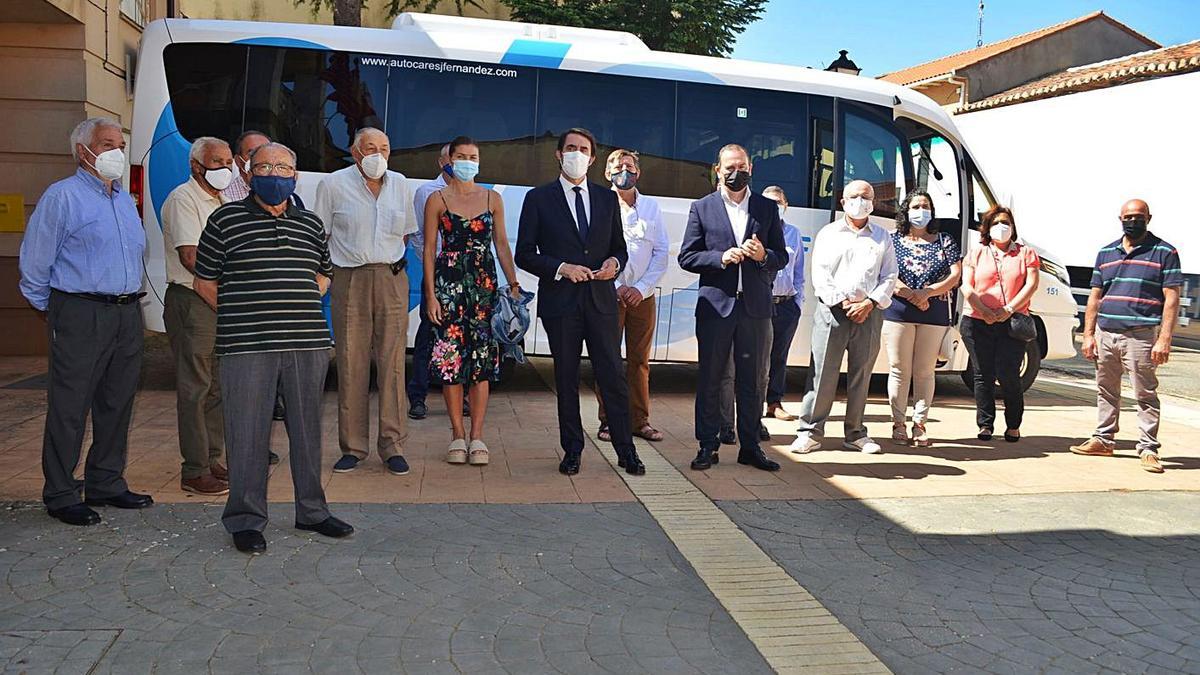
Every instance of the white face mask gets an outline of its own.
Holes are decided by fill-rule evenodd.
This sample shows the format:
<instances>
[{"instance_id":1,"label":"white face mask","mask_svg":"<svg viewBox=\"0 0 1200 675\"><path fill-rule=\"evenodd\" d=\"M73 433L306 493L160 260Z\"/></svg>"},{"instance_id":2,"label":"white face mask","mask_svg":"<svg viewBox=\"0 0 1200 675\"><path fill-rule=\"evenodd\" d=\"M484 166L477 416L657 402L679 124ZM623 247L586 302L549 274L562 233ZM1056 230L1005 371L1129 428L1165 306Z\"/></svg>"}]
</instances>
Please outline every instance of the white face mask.
<instances>
[{"instance_id":1,"label":"white face mask","mask_svg":"<svg viewBox=\"0 0 1200 675\"><path fill-rule=\"evenodd\" d=\"M103 152L98 155L93 152L85 144L84 148L95 158L95 163L91 165L104 180L113 181L120 179L124 174L126 163L125 155L121 149L116 148Z\"/></svg>"},{"instance_id":2,"label":"white face mask","mask_svg":"<svg viewBox=\"0 0 1200 675\"><path fill-rule=\"evenodd\" d=\"M232 180L233 174L230 168L224 167L216 169L206 169L204 177L207 183L215 190L221 191L228 187Z\"/></svg>"},{"instance_id":3,"label":"white face mask","mask_svg":"<svg viewBox=\"0 0 1200 675\"><path fill-rule=\"evenodd\" d=\"M857 220L865 218L873 212L873 202L865 197L854 197L843 200L844 213L851 218Z\"/></svg>"},{"instance_id":4,"label":"white face mask","mask_svg":"<svg viewBox=\"0 0 1200 675\"><path fill-rule=\"evenodd\" d=\"M251 164L249 157L243 161L237 161L238 166L241 171L246 174L250 173Z\"/></svg>"},{"instance_id":5,"label":"white face mask","mask_svg":"<svg viewBox=\"0 0 1200 675\"><path fill-rule=\"evenodd\" d=\"M993 241L1001 244L1006 243L1010 240L1012 233L1012 229L1010 225L1002 223L998 223L991 226L989 231L990 237Z\"/></svg>"},{"instance_id":6,"label":"white face mask","mask_svg":"<svg viewBox=\"0 0 1200 675\"><path fill-rule=\"evenodd\" d=\"M910 209L908 213L908 219L910 224L915 227L923 229L929 224L932 219L932 214L930 210L921 208L922 209Z\"/></svg>"},{"instance_id":7,"label":"white face mask","mask_svg":"<svg viewBox=\"0 0 1200 675\"><path fill-rule=\"evenodd\" d=\"M579 180L585 176L589 165L590 156L578 151L563 152L561 164L564 175L573 180Z\"/></svg>"},{"instance_id":8,"label":"white face mask","mask_svg":"<svg viewBox=\"0 0 1200 675\"><path fill-rule=\"evenodd\" d=\"M373 180L381 178L386 172L388 167L386 158L380 153L375 153L364 157L363 158L360 165L364 175Z\"/></svg>"}]
</instances>

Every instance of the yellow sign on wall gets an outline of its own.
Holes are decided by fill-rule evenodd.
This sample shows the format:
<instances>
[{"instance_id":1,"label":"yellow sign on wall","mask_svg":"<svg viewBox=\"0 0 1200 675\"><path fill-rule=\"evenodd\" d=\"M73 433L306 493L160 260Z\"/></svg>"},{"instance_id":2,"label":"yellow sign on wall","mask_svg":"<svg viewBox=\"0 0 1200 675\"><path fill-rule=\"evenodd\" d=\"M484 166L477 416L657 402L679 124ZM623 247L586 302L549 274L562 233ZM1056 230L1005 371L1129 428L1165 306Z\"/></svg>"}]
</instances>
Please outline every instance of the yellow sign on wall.
<instances>
[{"instance_id":1,"label":"yellow sign on wall","mask_svg":"<svg viewBox=\"0 0 1200 675\"><path fill-rule=\"evenodd\" d=\"M24 203L23 194L0 194L0 232L25 232Z\"/></svg>"}]
</instances>

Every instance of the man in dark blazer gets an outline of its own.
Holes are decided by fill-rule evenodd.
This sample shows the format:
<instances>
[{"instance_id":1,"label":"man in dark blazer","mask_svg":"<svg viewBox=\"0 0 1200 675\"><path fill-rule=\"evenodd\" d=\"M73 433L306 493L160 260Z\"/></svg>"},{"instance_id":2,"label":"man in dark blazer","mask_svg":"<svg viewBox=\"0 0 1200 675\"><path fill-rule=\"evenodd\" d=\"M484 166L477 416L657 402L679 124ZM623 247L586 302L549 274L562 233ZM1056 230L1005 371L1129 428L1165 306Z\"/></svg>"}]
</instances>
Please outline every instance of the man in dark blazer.
<instances>
[{"instance_id":1,"label":"man in dark blazer","mask_svg":"<svg viewBox=\"0 0 1200 675\"><path fill-rule=\"evenodd\" d=\"M627 261L627 251L615 191L586 179L587 168L594 162L595 138L586 129L572 128L560 136L556 155L562 169L557 180L529 191L522 206L515 256L516 265L539 278L538 314L546 330L554 363L561 446L565 453L558 470L565 475L578 474L584 441L579 405L579 370L585 341L608 418L612 442L621 466L630 474L641 475L646 471L634 448L629 417L628 392L619 350L618 304L614 280Z\"/></svg>"},{"instance_id":2,"label":"man in dark blazer","mask_svg":"<svg viewBox=\"0 0 1200 675\"><path fill-rule=\"evenodd\" d=\"M700 274L696 316L699 370L695 411L695 433L700 449L690 468L704 471L719 462L720 382L732 348L734 356L737 435L740 445L738 462L768 471L778 471L779 465L766 457L758 442L759 418L763 405L765 377L762 366L771 331L772 289L775 276L788 259L776 202L749 191L752 164L744 147L730 144L720 150L715 168L720 183L716 191L692 203L678 259L682 269Z\"/></svg>"}]
</instances>

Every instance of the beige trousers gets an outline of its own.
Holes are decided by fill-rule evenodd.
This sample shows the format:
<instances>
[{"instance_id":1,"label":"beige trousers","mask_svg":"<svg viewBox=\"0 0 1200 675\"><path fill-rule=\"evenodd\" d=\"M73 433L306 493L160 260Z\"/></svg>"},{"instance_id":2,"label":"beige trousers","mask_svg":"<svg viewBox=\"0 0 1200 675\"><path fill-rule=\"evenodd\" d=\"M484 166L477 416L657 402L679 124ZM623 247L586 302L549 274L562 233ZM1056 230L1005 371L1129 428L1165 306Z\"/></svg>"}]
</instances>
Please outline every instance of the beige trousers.
<instances>
[{"instance_id":1,"label":"beige trousers","mask_svg":"<svg viewBox=\"0 0 1200 675\"><path fill-rule=\"evenodd\" d=\"M943 326L901 322L884 321L882 331L882 339L889 361L888 394L894 426L905 426L911 390L913 405L912 423L925 425L934 394L936 362L947 327Z\"/></svg>"},{"instance_id":2,"label":"beige trousers","mask_svg":"<svg viewBox=\"0 0 1200 675\"><path fill-rule=\"evenodd\" d=\"M1158 381L1155 366L1151 360L1151 352L1158 335L1158 326L1151 326L1120 333L1112 333L1096 329L1097 352L1098 425L1094 435L1111 446L1119 429L1119 416L1123 373L1128 373L1136 400L1139 432L1138 453L1157 453L1160 444L1157 438L1160 422L1160 402L1157 392Z\"/></svg>"}]
</instances>

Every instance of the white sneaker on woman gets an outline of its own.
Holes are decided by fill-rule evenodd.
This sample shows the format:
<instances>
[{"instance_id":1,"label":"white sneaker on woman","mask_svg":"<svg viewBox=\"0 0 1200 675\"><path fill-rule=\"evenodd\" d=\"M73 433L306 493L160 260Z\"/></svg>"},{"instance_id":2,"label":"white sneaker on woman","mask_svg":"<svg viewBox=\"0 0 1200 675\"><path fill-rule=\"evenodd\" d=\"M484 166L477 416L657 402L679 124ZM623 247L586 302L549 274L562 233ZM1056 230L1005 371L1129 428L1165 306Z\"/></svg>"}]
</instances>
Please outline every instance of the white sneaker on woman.
<instances>
[{"instance_id":1,"label":"white sneaker on woman","mask_svg":"<svg viewBox=\"0 0 1200 675\"><path fill-rule=\"evenodd\" d=\"M865 454L878 454L883 451L880 445L867 436L865 436L852 441L848 440L844 441L843 446L847 449L854 450L858 450Z\"/></svg>"}]
</instances>

